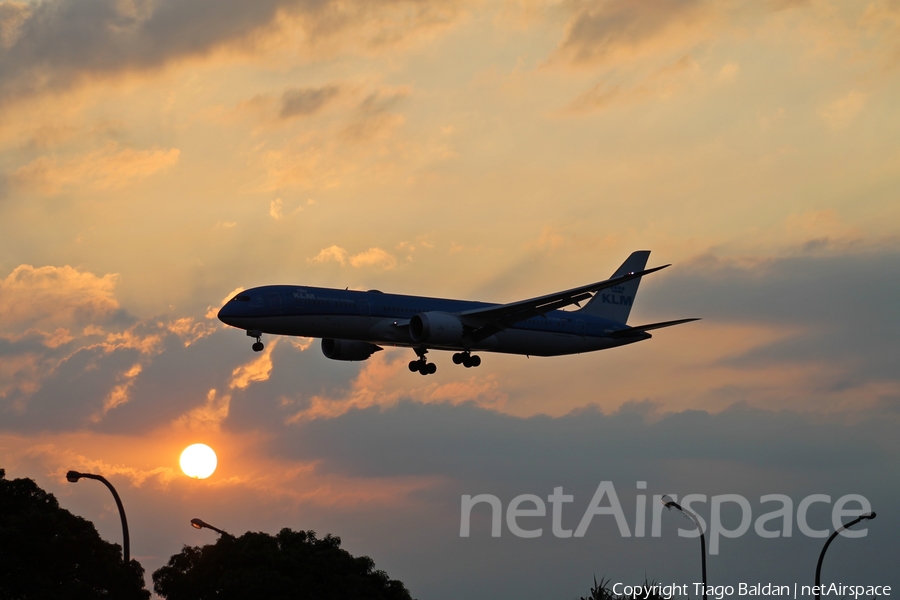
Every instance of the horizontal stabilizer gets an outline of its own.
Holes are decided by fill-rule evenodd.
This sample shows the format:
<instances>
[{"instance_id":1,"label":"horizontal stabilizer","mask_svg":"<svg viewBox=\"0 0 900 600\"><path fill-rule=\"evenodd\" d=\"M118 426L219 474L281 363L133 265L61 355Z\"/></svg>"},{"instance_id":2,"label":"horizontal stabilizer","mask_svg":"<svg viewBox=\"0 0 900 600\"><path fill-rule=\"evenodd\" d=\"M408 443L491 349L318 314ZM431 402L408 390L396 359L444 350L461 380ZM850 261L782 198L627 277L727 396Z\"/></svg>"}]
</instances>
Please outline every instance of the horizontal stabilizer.
<instances>
[{"instance_id":1,"label":"horizontal stabilizer","mask_svg":"<svg viewBox=\"0 0 900 600\"><path fill-rule=\"evenodd\" d=\"M590 298L593 293L620 285L665 268L671 265L663 265L654 268L623 274L610 279L539 297L502 305L475 309L458 313L463 324L472 329L468 338L474 342L479 342L517 323Z\"/></svg>"},{"instance_id":2,"label":"horizontal stabilizer","mask_svg":"<svg viewBox=\"0 0 900 600\"><path fill-rule=\"evenodd\" d=\"M689 318L683 319L655 323L633 327L615 331L609 335L614 338L622 338L629 337L651 330L659 329L699 320L699 318Z\"/></svg>"}]
</instances>

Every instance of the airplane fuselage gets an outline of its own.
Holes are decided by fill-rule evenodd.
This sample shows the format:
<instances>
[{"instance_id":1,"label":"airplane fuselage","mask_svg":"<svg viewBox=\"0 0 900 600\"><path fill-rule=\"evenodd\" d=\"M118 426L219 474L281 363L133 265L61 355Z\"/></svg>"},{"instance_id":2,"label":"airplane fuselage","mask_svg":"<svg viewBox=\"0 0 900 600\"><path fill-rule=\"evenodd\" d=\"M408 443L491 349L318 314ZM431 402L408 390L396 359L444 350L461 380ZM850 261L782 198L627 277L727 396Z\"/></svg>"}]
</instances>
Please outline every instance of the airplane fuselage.
<instances>
[{"instance_id":1,"label":"airplane fuselage","mask_svg":"<svg viewBox=\"0 0 900 600\"><path fill-rule=\"evenodd\" d=\"M447 340L425 343L414 341L408 324L415 315L440 313L449 315L501 306L489 303L383 293L379 291L356 291L302 286L272 285L249 289L238 294L221 309L218 316L224 323L250 332L366 342L383 346L395 346L455 351L483 351L541 356L565 355L600 350L624 345L650 338L650 334L641 332L625 337L613 337L612 332L628 329L625 324L595 316L559 310L555 310L517 322L479 341Z\"/></svg>"}]
</instances>

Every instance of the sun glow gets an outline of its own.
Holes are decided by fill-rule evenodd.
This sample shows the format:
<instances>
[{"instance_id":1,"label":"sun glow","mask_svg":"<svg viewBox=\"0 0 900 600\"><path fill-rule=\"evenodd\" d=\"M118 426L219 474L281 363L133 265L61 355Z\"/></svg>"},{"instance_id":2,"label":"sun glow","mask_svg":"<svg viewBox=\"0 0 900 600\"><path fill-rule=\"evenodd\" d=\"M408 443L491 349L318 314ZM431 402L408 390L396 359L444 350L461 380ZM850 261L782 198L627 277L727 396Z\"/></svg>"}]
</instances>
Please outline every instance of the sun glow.
<instances>
[{"instance_id":1,"label":"sun glow","mask_svg":"<svg viewBox=\"0 0 900 600\"><path fill-rule=\"evenodd\" d=\"M208 445L198 443L188 446L182 453L180 457L180 465L183 472L190 477L198 479L205 479L212 475L217 466L217 457L214 451Z\"/></svg>"}]
</instances>

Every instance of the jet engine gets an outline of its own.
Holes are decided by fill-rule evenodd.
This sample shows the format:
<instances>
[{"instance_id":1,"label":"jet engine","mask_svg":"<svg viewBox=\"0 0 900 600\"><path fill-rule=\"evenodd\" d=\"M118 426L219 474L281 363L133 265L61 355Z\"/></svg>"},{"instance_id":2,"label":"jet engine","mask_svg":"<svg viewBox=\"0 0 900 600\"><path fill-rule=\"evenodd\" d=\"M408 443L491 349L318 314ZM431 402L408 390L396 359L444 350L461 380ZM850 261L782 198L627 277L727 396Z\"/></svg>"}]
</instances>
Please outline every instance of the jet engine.
<instances>
[{"instance_id":1,"label":"jet engine","mask_svg":"<svg viewBox=\"0 0 900 600\"><path fill-rule=\"evenodd\" d=\"M382 350L379 346L367 342L347 340L323 338L321 346L323 354L329 359L343 361L361 361L366 360L375 352Z\"/></svg>"},{"instance_id":2,"label":"jet engine","mask_svg":"<svg viewBox=\"0 0 900 600\"><path fill-rule=\"evenodd\" d=\"M441 312L433 311L414 315L410 320L409 329L411 339L417 343L458 345L461 341L464 332L463 325L457 316Z\"/></svg>"}]
</instances>

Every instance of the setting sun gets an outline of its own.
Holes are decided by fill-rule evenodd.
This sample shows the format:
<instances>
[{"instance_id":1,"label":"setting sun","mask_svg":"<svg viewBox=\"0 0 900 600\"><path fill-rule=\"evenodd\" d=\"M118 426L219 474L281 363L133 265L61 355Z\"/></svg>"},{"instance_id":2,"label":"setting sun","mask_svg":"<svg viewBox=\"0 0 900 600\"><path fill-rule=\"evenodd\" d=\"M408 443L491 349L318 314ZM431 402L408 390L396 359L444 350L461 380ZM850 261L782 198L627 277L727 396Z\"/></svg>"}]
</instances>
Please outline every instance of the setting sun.
<instances>
[{"instance_id":1,"label":"setting sun","mask_svg":"<svg viewBox=\"0 0 900 600\"><path fill-rule=\"evenodd\" d=\"M188 446L182 453L180 457L180 465L183 472L190 477L200 479L205 479L212 475L217 466L217 457L214 451L208 445L198 443Z\"/></svg>"}]
</instances>

